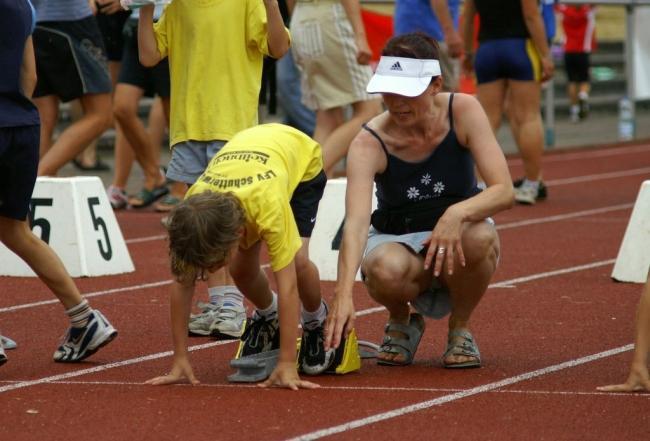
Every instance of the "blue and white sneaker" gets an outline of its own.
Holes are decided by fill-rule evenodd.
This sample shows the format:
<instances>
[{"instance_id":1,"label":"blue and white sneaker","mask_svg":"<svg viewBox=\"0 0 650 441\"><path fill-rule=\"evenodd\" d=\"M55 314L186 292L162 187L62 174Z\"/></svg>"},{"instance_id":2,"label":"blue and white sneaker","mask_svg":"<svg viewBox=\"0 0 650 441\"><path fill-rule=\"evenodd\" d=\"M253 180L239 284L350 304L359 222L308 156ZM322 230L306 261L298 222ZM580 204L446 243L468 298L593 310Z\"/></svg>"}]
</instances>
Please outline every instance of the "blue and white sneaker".
<instances>
[{"instance_id":1,"label":"blue and white sneaker","mask_svg":"<svg viewBox=\"0 0 650 441\"><path fill-rule=\"evenodd\" d=\"M78 362L86 358L94 353L102 347L111 342L117 335L117 331L108 321L101 312L97 310L93 310L86 326L82 328L78 328L70 327L63 340L63 342L55 352L53 356L55 362Z\"/></svg>"}]
</instances>

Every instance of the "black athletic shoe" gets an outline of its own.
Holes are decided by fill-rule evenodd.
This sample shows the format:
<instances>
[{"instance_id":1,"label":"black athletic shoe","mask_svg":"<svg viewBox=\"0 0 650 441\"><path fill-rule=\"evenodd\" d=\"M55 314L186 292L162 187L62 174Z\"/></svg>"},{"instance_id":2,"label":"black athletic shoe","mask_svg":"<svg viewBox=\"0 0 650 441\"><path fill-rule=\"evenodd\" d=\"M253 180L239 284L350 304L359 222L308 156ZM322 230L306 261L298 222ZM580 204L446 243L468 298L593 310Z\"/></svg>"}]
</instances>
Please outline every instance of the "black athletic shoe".
<instances>
[{"instance_id":1,"label":"black athletic shoe","mask_svg":"<svg viewBox=\"0 0 650 441\"><path fill-rule=\"evenodd\" d=\"M315 328L310 329L310 323L306 323L304 328L298 357L300 370L307 375L318 375L323 373L331 366L334 359L335 351L332 349L325 351L324 346L324 328L322 323L318 324Z\"/></svg>"},{"instance_id":2,"label":"black athletic shoe","mask_svg":"<svg viewBox=\"0 0 650 441\"><path fill-rule=\"evenodd\" d=\"M536 199L538 200L542 200L547 198L547 188L542 180L539 183L538 193ZM514 187L520 187L523 181L523 177L514 181L513 184Z\"/></svg>"},{"instance_id":3,"label":"black athletic shoe","mask_svg":"<svg viewBox=\"0 0 650 441\"><path fill-rule=\"evenodd\" d=\"M240 357L256 354L273 350L280 348L280 342L279 324L277 312L269 318L265 318L259 315L255 312L247 325L241 338L243 345Z\"/></svg>"}]
</instances>

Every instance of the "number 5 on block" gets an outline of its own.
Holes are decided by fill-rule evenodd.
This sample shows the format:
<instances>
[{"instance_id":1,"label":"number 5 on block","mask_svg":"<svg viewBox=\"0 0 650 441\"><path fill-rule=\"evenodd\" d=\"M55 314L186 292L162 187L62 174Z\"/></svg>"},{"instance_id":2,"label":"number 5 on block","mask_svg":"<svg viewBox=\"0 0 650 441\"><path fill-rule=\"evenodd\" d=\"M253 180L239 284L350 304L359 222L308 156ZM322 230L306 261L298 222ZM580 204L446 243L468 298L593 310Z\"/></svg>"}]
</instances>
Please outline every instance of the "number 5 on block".
<instances>
[{"instance_id":1,"label":"number 5 on block","mask_svg":"<svg viewBox=\"0 0 650 441\"><path fill-rule=\"evenodd\" d=\"M101 180L97 177L47 178L42 177L37 179L31 203L29 218L33 233L49 244L61 259L69 273L74 277L110 275L134 271L134 266L112 209L107 199ZM24 262L5 247L0 244L0 275L19 276L36 276Z\"/></svg>"}]
</instances>

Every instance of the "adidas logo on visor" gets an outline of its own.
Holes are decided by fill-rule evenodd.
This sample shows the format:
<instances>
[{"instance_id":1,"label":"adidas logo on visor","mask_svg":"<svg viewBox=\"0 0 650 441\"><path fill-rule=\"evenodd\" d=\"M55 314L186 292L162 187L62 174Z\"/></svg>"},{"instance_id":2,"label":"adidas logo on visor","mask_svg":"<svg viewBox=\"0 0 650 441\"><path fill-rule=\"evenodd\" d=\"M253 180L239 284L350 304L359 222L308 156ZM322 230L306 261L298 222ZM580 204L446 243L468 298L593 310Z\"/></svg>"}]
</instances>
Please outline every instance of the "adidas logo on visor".
<instances>
[{"instance_id":1,"label":"adidas logo on visor","mask_svg":"<svg viewBox=\"0 0 650 441\"><path fill-rule=\"evenodd\" d=\"M390 68L391 71L403 71L403 70L399 61L398 61L394 63Z\"/></svg>"}]
</instances>

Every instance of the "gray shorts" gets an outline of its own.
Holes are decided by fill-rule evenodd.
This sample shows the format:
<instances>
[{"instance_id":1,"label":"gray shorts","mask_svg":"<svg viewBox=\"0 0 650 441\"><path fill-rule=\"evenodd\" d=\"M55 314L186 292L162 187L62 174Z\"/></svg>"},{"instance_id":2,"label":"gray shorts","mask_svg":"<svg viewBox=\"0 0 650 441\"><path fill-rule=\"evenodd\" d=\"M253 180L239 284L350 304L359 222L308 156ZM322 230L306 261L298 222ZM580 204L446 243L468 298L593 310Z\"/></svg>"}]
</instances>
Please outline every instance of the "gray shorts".
<instances>
[{"instance_id":1,"label":"gray shorts","mask_svg":"<svg viewBox=\"0 0 650 441\"><path fill-rule=\"evenodd\" d=\"M442 284L439 278L433 278L432 283L430 288L423 292L411 302L411 306L417 311L424 316L436 319L442 319L451 312L451 304L450 293L447 287ZM372 225L369 230L367 243L364 257L381 244L394 242L403 244L412 250L417 254L421 254L425 248L423 242L430 237L431 231L411 233L400 235L386 234L378 232ZM494 226L493 218L487 218L486 221Z\"/></svg>"},{"instance_id":2,"label":"gray shorts","mask_svg":"<svg viewBox=\"0 0 650 441\"><path fill-rule=\"evenodd\" d=\"M191 185L195 183L207 167L212 157L216 155L227 142L222 140L204 141L198 141L190 140L174 144L172 151L172 155L168 167L166 175L171 181L182 182Z\"/></svg>"}]
</instances>

